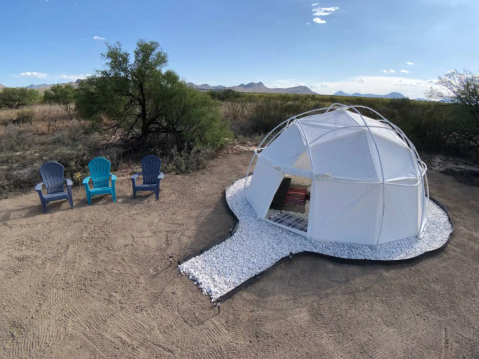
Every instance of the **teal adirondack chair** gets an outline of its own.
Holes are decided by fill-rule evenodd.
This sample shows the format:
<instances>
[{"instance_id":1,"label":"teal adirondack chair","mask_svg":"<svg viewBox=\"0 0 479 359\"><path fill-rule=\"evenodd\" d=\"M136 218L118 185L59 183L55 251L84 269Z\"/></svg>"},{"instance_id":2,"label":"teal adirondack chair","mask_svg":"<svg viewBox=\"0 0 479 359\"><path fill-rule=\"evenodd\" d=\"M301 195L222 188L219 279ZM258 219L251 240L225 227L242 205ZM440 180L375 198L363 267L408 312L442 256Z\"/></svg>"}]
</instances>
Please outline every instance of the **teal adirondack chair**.
<instances>
[{"instance_id":1,"label":"teal adirondack chair","mask_svg":"<svg viewBox=\"0 0 479 359\"><path fill-rule=\"evenodd\" d=\"M90 176L85 178L82 183L85 187L88 203L91 206L91 198L96 195L105 194L111 194L112 196L113 202L116 202L115 181L116 183L117 177L110 173L111 165L110 161L102 157L98 157L92 160L91 160L88 166L90 171ZM92 180L93 184L93 189L89 185L90 179ZM111 179L111 187L110 184L110 177Z\"/></svg>"}]
</instances>

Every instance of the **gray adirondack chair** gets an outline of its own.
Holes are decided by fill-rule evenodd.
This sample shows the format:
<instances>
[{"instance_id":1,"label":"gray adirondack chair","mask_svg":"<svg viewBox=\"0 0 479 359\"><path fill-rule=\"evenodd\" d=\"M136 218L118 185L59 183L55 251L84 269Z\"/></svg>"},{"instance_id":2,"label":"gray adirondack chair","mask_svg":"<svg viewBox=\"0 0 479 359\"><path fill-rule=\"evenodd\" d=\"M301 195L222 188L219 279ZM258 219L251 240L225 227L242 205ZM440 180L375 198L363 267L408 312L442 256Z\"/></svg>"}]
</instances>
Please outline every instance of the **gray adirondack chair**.
<instances>
[{"instance_id":1,"label":"gray adirondack chair","mask_svg":"<svg viewBox=\"0 0 479 359\"><path fill-rule=\"evenodd\" d=\"M73 208L73 204L71 188L73 183L70 179L64 179L64 168L59 162L49 161L42 165L40 169L40 172L43 182L36 185L35 189L39 195L44 214L48 211L46 205L50 202L64 199L68 199L71 208ZM43 186L45 186L47 193L45 196L41 190ZM66 181L67 191L65 192L64 185Z\"/></svg>"},{"instance_id":2,"label":"gray adirondack chair","mask_svg":"<svg viewBox=\"0 0 479 359\"><path fill-rule=\"evenodd\" d=\"M141 191L151 191L155 192L155 196L157 201L159 199L160 185L160 181L164 178L164 174L161 171L161 165L162 161L156 156L152 155L148 155L142 159L141 164L142 168L142 172L134 174L131 178L133 191L133 198L136 198L136 192ZM137 184L137 179L141 174L143 177L143 184Z\"/></svg>"}]
</instances>

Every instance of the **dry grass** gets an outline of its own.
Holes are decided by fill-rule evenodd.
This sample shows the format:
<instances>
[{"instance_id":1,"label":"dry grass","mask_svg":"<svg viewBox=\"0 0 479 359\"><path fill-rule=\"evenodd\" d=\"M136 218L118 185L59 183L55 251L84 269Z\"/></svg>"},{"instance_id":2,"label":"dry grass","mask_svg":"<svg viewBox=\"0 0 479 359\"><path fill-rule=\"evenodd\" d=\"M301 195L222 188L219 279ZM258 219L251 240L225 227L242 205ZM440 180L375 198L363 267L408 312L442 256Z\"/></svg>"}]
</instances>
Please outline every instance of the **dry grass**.
<instances>
[{"instance_id":1,"label":"dry grass","mask_svg":"<svg viewBox=\"0 0 479 359\"><path fill-rule=\"evenodd\" d=\"M103 144L99 135L88 130L88 123L75 119L71 119L70 115L59 106L49 105L37 105L26 109L14 110L0 110L0 199L10 196L20 191L32 190L34 185L40 180L39 169L43 162L51 160L57 161L63 164L65 168L65 175L70 178L74 172L86 172L86 167L91 158L100 155L108 157L112 162L116 160L118 155L115 151ZM26 121L19 121L25 113L30 115Z\"/></svg>"},{"instance_id":2,"label":"dry grass","mask_svg":"<svg viewBox=\"0 0 479 359\"><path fill-rule=\"evenodd\" d=\"M53 105L33 105L27 109L33 112L33 120L30 128L26 131L35 135L47 135L55 133L59 129L67 128L72 120L69 114L59 106ZM8 125L17 123L17 118L18 114L25 110L21 109L9 109L7 110L0 110L0 135L5 134L6 128Z\"/></svg>"}]
</instances>

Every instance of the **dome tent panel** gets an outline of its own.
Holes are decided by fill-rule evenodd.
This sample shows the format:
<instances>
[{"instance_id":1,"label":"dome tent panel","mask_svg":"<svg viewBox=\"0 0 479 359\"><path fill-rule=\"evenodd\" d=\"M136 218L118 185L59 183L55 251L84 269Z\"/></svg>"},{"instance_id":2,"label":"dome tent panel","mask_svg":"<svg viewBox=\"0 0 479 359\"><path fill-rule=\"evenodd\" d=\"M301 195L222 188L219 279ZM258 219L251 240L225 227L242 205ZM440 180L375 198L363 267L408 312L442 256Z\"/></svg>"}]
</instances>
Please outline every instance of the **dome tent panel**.
<instances>
[{"instance_id":1,"label":"dome tent panel","mask_svg":"<svg viewBox=\"0 0 479 359\"><path fill-rule=\"evenodd\" d=\"M298 120L301 124L306 125L321 127L327 127L331 129L335 128L344 127L356 126L358 125L356 121L348 115L348 110L338 109L327 113L319 114L315 114L304 117Z\"/></svg>"},{"instance_id":2,"label":"dome tent panel","mask_svg":"<svg viewBox=\"0 0 479 359\"><path fill-rule=\"evenodd\" d=\"M254 171L254 176L252 176L251 182L247 194L247 199L255 211L258 217L264 219L266 216L274 196L284 176L282 172L266 164L260 159L258 159Z\"/></svg>"},{"instance_id":3,"label":"dome tent panel","mask_svg":"<svg viewBox=\"0 0 479 359\"><path fill-rule=\"evenodd\" d=\"M373 162L368 138L371 135L363 129L361 129L330 141L324 142L316 146L311 149L313 159L314 169L317 175L322 175L327 174L336 179L351 179L363 181L377 182L380 181L380 173L378 175Z\"/></svg>"},{"instance_id":4,"label":"dome tent panel","mask_svg":"<svg viewBox=\"0 0 479 359\"><path fill-rule=\"evenodd\" d=\"M377 240L380 223L380 218L379 214L382 210L381 201L381 197L382 189L380 184L341 182L320 179L315 181L314 202L311 200L310 221L311 232L308 233L313 240L326 241L372 245L376 244Z\"/></svg>"},{"instance_id":5,"label":"dome tent panel","mask_svg":"<svg viewBox=\"0 0 479 359\"><path fill-rule=\"evenodd\" d=\"M348 106L336 104L328 108L311 111L291 118L284 122L286 129L262 148L261 144L252 159L258 155L264 159L268 165L283 175L288 174L312 179L307 236L315 240L375 245L413 236L419 236L427 219L429 191L427 185L426 168L413 145L401 130L372 109L383 120L374 120L358 113L357 108L367 108L363 106ZM281 181L280 177L274 181L274 188L269 196L268 207ZM297 137L291 148L283 133L290 133L291 138ZM352 203L342 196L348 193ZM370 191L364 192L365 186L372 186ZM271 137L271 132L262 143ZM280 158L281 151L286 158ZM320 115L317 111L327 111ZM258 173L255 169L253 179ZM266 210L261 209L263 215Z\"/></svg>"},{"instance_id":6,"label":"dome tent panel","mask_svg":"<svg viewBox=\"0 0 479 359\"><path fill-rule=\"evenodd\" d=\"M413 183L420 181L420 175L416 160L410 148L402 146L383 137L378 136L374 134L375 140L378 147L382 162L385 180L388 181L396 180L397 181L404 180L408 183L412 183L407 179L413 179ZM378 151L372 152L373 158L379 168Z\"/></svg>"},{"instance_id":7,"label":"dome tent panel","mask_svg":"<svg viewBox=\"0 0 479 359\"><path fill-rule=\"evenodd\" d=\"M330 140L336 137L341 137L348 131L354 132L355 128L354 127L361 127L345 113L346 111L338 110L326 114L309 116L297 120L303 129L307 140L310 146L314 146L323 141ZM328 133L328 139L323 137Z\"/></svg>"},{"instance_id":8,"label":"dome tent panel","mask_svg":"<svg viewBox=\"0 0 479 359\"><path fill-rule=\"evenodd\" d=\"M294 124L292 124L283 131L279 136L274 139L274 141L259 154L262 159L274 166L281 167L285 167L291 164L302 154L307 151L305 142L299 128Z\"/></svg>"},{"instance_id":9,"label":"dome tent panel","mask_svg":"<svg viewBox=\"0 0 479 359\"><path fill-rule=\"evenodd\" d=\"M419 184L415 186L400 186L389 184L385 184L385 209L380 238L378 244L385 243L417 236L419 232L418 224L420 220L420 210L419 200L422 190Z\"/></svg>"},{"instance_id":10,"label":"dome tent panel","mask_svg":"<svg viewBox=\"0 0 479 359\"><path fill-rule=\"evenodd\" d=\"M361 126L364 126L364 121L368 125L372 133L379 136L383 137L393 142L403 146L407 146L407 145L388 124L373 119L364 115L360 115L355 112L346 110L347 115L356 123Z\"/></svg>"}]
</instances>

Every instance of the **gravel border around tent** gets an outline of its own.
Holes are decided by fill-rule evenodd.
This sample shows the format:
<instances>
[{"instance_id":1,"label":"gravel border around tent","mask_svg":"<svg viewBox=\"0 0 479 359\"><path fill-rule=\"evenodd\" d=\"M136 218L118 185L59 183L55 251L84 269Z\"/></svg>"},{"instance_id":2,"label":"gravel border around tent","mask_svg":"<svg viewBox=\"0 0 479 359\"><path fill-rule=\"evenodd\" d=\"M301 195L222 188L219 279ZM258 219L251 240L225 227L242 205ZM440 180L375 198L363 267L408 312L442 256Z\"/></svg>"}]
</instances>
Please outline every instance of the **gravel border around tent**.
<instances>
[{"instance_id":1,"label":"gravel border around tent","mask_svg":"<svg viewBox=\"0 0 479 359\"><path fill-rule=\"evenodd\" d=\"M436 250L446 244L453 230L453 226L446 211L433 201L430 202L428 220L423 237L419 240L412 238L374 246L347 244L327 242L316 242L257 218L256 214L246 199L244 185L249 186L251 177L234 182L226 191L226 199L229 206L239 221L236 232L228 239L205 252L182 263L178 268L181 273L188 276L202 290L203 294L210 296L212 301L216 301L247 281L271 267L277 262L291 253L311 252L339 258L378 261L398 261L413 258L430 251Z\"/></svg>"}]
</instances>

